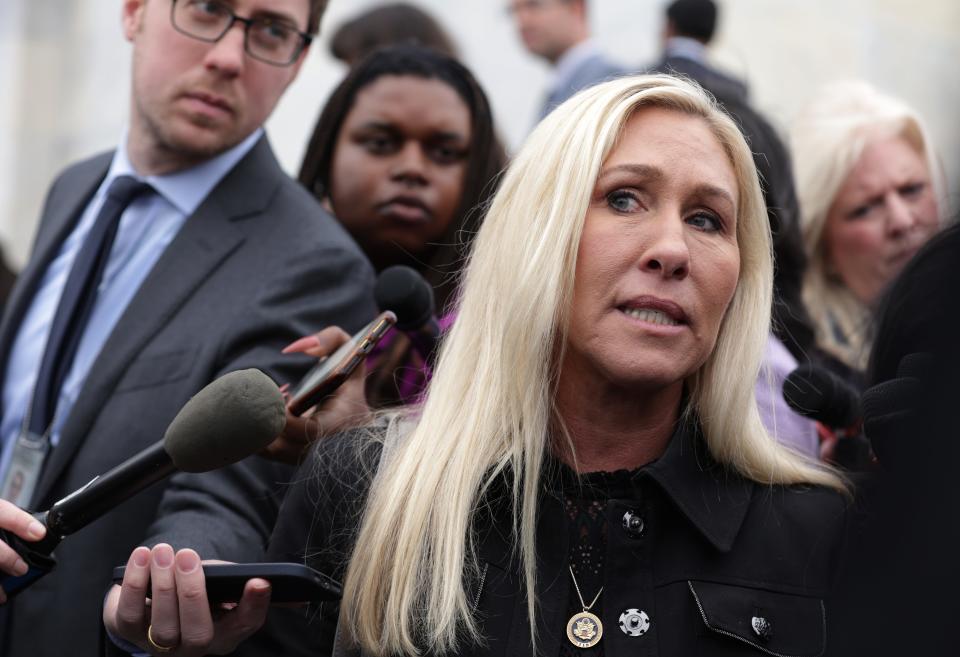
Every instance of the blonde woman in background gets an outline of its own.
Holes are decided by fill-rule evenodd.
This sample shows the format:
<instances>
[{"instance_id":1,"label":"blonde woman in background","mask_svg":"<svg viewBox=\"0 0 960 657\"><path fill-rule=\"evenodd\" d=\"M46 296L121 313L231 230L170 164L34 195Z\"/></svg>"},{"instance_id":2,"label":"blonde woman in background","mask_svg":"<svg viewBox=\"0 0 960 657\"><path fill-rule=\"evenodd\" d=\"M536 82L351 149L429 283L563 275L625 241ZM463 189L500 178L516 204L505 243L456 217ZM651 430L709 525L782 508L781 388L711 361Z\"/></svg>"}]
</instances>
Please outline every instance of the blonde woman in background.
<instances>
[{"instance_id":1,"label":"blonde woman in background","mask_svg":"<svg viewBox=\"0 0 960 657\"><path fill-rule=\"evenodd\" d=\"M827 641L824 602L839 559L846 505L838 476L779 446L763 429L753 392L770 323L772 264L768 220L750 151L735 125L698 86L667 76L637 76L599 85L564 103L538 127L508 170L480 229L464 276L457 321L447 336L423 406L386 416L384 426L361 429L319 442L287 497L270 546L270 559L305 562L345 583L342 604L321 606L315 617L317 638L303 637L304 653L323 655L482 655L711 654L821 654ZM142 634L151 626L177 627L183 637L240 635L237 625L188 613L204 603L202 573L175 573L174 589L145 607L142 588L160 573L139 547L128 564L118 608L125 624L111 629L148 648ZM244 599L232 614L248 621L257 616Z\"/></svg>"},{"instance_id":2,"label":"blonde woman in background","mask_svg":"<svg viewBox=\"0 0 960 657\"><path fill-rule=\"evenodd\" d=\"M931 139L918 114L900 100L884 94L862 81L836 82L824 88L793 124L790 135L801 211L802 232L809 259L804 285L804 299L815 325L817 346L836 360L836 368L856 382L865 367L870 347L870 315L873 305L917 250L940 228L942 213L942 176Z\"/></svg>"}]
</instances>

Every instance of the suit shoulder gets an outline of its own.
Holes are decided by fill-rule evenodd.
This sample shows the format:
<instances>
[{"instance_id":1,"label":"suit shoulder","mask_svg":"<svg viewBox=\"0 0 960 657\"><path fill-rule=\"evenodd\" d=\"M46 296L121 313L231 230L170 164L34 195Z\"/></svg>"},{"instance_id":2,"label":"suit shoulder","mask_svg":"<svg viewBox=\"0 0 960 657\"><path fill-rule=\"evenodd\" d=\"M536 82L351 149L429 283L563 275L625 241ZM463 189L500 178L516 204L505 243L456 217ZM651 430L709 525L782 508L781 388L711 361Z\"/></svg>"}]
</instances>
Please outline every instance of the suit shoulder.
<instances>
[{"instance_id":1,"label":"suit shoulder","mask_svg":"<svg viewBox=\"0 0 960 657\"><path fill-rule=\"evenodd\" d=\"M56 176L55 180L69 179L79 175L87 174L91 171L97 172L98 171L106 172L113 158L115 151L111 150L102 152L78 161L73 162L65 166Z\"/></svg>"},{"instance_id":2,"label":"suit shoulder","mask_svg":"<svg viewBox=\"0 0 960 657\"><path fill-rule=\"evenodd\" d=\"M266 233L282 233L286 239L295 236L300 250L315 250L319 248L334 248L361 254L360 250L353 239L338 221L306 190L296 181L284 175L277 189L269 210L269 221L262 223L261 230Z\"/></svg>"},{"instance_id":3,"label":"suit shoulder","mask_svg":"<svg viewBox=\"0 0 960 657\"><path fill-rule=\"evenodd\" d=\"M626 73L626 69L612 61L601 53L597 53L592 56L583 62L574 75L574 86L578 88L582 88L613 79Z\"/></svg>"},{"instance_id":4,"label":"suit shoulder","mask_svg":"<svg viewBox=\"0 0 960 657\"><path fill-rule=\"evenodd\" d=\"M93 187L101 179L105 176L114 155L114 151L106 151L76 162L69 164L57 173L48 191L47 200L52 199L59 190L68 189Z\"/></svg>"}]
</instances>

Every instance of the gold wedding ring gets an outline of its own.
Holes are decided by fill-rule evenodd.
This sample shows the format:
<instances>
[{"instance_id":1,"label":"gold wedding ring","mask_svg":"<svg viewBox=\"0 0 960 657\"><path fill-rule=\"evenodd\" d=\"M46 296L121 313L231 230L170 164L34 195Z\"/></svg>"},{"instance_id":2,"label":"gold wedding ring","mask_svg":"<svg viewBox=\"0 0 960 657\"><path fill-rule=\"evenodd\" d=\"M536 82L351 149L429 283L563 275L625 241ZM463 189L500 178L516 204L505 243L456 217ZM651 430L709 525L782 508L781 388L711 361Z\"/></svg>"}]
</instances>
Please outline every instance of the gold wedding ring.
<instances>
[{"instance_id":1,"label":"gold wedding ring","mask_svg":"<svg viewBox=\"0 0 960 657\"><path fill-rule=\"evenodd\" d=\"M152 624L148 626L147 636L147 640L150 646L155 650L160 653L168 653L172 651L176 648L176 645L172 646L164 646L159 644L153 639L152 634Z\"/></svg>"}]
</instances>

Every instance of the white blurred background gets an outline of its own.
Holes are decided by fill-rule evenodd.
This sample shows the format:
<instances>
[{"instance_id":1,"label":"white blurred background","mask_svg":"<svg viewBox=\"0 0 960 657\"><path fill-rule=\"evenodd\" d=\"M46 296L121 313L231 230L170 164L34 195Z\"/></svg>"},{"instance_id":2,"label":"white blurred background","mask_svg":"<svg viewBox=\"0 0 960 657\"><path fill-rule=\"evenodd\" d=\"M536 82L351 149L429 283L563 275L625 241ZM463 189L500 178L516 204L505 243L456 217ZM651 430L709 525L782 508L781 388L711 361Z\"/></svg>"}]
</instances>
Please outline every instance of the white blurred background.
<instances>
[{"instance_id":1,"label":"white blurred background","mask_svg":"<svg viewBox=\"0 0 960 657\"><path fill-rule=\"evenodd\" d=\"M960 0L721 0L720 30L711 51L715 62L749 81L753 102L783 132L799 108L828 80L861 77L915 106L927 121L946 168L953 212L960 182ZM129 83L129 48L120 29L120 3L114 0L1 0L0 5L0 238L9 264L18 270L26 259L45 191L55 174L67 163L116 145L126 120ZM413 0L436 17L456 40L462 55L490 96L501 136L510 151L515 150L529 130L544 93L548 71L545 65L527 55L515 34L503 0ZM346 71L327 52L327 37L342 21L375 4L378 0L331 0L320 34L303 69L266 126L274 147L286 171L295 173L315 119L327 95ZM657 58L664 0L590 0L595 39L614 59L637 68Z\"/></svg>"}]
</instances>

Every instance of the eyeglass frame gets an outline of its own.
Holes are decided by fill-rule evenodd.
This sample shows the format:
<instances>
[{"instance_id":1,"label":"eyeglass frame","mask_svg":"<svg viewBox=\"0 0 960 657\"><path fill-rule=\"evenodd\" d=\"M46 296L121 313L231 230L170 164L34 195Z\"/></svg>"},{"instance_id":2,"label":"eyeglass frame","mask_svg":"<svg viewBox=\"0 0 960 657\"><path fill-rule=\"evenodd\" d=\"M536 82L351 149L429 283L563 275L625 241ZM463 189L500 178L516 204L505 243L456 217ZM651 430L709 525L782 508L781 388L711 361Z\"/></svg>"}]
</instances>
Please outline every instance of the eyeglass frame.
<instances>
[{"instance_id":1,"label":"eyeglass frame","mask_svg":"<svg viewBox=\"0 0 960 657\"><path fill-rule=\"evenodd\" d=\"M261 19L240 17L227 4L216 0L212 0L224 7L230 16L230 20L220 34L215 38L205 38L184 30L175 20L177 0L171 0L170 18L171 26L179 33L199 41L209 43L217 43L239 22L244 25L244 52L250 57L266 64L281 67L291 66L303 52L312 42L316 35L301 31L291 24L289 28L301 38L288 62L279 62L266 59L251 52L249 45L249 33L252 26Z\"/></svg>"}]
</instances>

